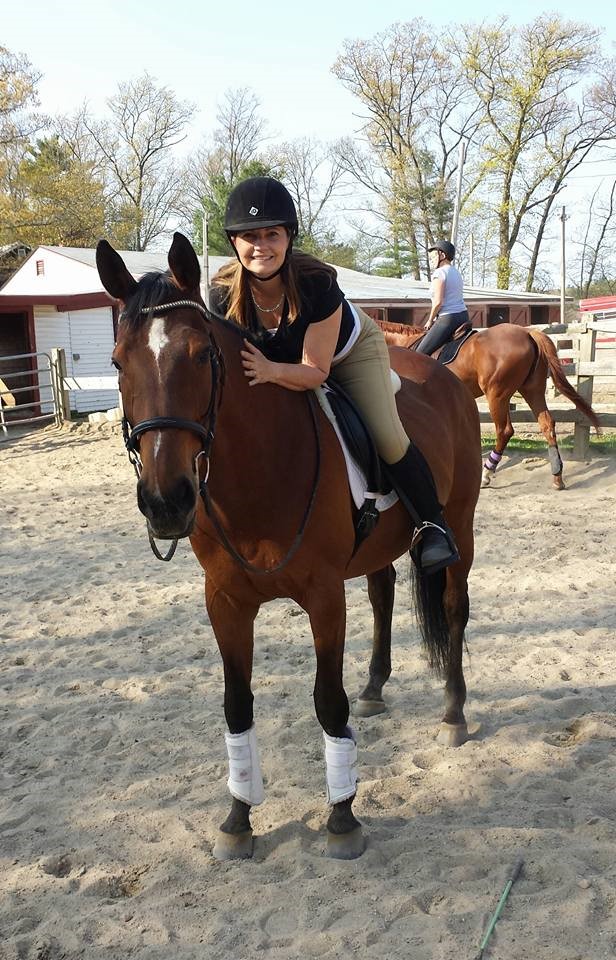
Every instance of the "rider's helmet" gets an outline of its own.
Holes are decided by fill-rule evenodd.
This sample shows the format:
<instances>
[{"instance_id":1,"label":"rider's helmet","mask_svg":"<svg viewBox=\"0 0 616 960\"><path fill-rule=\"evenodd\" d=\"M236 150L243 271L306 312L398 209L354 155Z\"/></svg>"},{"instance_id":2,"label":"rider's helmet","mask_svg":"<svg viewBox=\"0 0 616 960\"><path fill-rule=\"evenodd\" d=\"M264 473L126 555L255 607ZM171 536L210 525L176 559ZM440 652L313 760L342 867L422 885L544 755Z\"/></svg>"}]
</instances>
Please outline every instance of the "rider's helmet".
<instances>
[{"instance_id":1,"label":"rider's helmet","mask_svg":"<svg viewBox=\"0 0 616 960\"><path fill-rule=\"evenodd\" d=\"M289 229L293 238L298 234L298 218L294 202L288 190L279 180L266 176L249 178L238 183L230 193L225 211L224 228L228 235L244 231L282 225Z\"/></svg>"},{"instance_id":2,"label":"rider's helmet","mask_svg":"<svg viewBox=\"0 0 616 960\"><path fill-rule=\"evenodd\" d=\"M439 251L445 254L446 258L450 261L453 261L455 254L455 248L454 244L446 240L440 240L432 246L428 248L428 252L435 251Z\"/></svg>"}]
</instances>

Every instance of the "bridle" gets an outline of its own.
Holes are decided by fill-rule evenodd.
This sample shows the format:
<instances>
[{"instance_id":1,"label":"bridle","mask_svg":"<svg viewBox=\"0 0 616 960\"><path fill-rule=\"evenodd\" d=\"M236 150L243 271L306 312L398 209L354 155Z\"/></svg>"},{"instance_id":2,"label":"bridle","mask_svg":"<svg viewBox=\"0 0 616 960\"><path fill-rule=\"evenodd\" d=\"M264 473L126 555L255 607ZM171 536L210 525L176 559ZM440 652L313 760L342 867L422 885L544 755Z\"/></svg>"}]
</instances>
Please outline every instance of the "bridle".
<instances>
[{"instance_id":1,"label":"bridle","mask_svg":"<svg viewBox=\"0 0 616 960\"><path fill-rule=\"evenodd\" d=\"M193 465L198 477L200 457L205 457L205 476L199 483L199 491L207 514L212 522L224 548L243 569L250 573L269 574L277 572L289 563L300 545L316 499L320 473L320 439L318 418L313 391L306 391L307 398L316 440L316 459L315 472L311 494L298 531L291 546L281 561L271 568L260 568L247 561L232 545L217 515L208 488L211 449L214 439L217 414L221 403L225 377L225 367L224 356L211 331L207 331L210 341L207 351L211 374L212 385L208 407L200 422L177 417L156 417L141 421L132 427L125 416L122 420L122 431L129 459L134 468L137 478L140 479L143 467L139 451L139 438L150 430L177 429L190 431L201 438L201 448L194 458ZM152 315L186 307L197 309L209 324L213 316L201 303L189 300L180 300L141 308L140 313ZM178 538L174 538L166 555L161 554L155 542L148 522L147 529L150 546L157 559L167 562L171 560L177 548Z\"/></svg>"},{"instance_id":2,"label":"bridle","mask_svg":"<svg viewBox=\"0 0 616 960\"><path fill-rule=\"evenodd\" d=\"M222 398L225 370L224 359L212 332L208 332L210 343L207 350L212 380L212 386L208 407L202 419L206 423L173 417L154 417L131 426L127 418L123 416L122 423L123 436L129 459L139 480L143 468L139 450L139 440L142 434L152 430L179 429L190 431L200 437L202 445L194 460L194 465L196 473L199 459L204 456L206 460L206 477L202 483L206 483L209 472L209 457L214 436L217 413ZM210 317L206 307L194 300L179 300L168 303L140 308L140 313L152 315L186 307L196 309L209 321ZM153 552L158 559L166 562L171 560L177 548L178 539L174 538L166 555L161 554L154 540L148 522L147 527L150 545Z\"/></svg>"}]
</instances>

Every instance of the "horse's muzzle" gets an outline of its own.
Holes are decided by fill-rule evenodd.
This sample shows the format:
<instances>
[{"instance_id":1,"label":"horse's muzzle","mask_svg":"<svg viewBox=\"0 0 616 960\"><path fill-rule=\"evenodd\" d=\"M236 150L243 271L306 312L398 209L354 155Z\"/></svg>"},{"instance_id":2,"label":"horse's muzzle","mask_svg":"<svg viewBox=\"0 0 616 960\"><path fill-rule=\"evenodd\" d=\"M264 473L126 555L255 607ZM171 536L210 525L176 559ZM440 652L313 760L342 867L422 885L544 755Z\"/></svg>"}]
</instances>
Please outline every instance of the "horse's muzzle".
<instances>
[{"instance_id":1,"label":"horse's muzzle","mask_svg":"<svg viewBox=\"0 0 616 960\"><path fill-rule=\"evenodd\" d=\"M171 539L187 537L193 532L196 511L197 495L194 484L186 477L182 477L176 483L172 490L164 495L151 491L142 478L137 485L137 497L139 509L147 519L152 535L159 539Z\"/></svg>"}]
</instances>

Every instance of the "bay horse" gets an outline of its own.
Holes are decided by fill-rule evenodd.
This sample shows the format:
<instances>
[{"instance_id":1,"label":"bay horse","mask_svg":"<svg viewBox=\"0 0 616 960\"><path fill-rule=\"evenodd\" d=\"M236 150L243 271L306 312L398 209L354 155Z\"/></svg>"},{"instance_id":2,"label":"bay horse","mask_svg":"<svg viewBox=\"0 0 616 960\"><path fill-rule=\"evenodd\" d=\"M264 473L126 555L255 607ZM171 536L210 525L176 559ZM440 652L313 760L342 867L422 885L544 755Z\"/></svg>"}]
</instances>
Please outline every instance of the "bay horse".
<instances>
[{"instance_id":1,"label":"bay horse","mask_svg":"<svg viewBox=\"0 0 616 960\"><path fill-rule=\"evenodd\" d=\"M574 388L563 373L556 349L550 338L540 330L504 323L485 329L481 329L462 344L456 357L447 366L470 390L475 398L485 395L496 431L496 444L484 462L482 487L489 486L508 443L514 434L509 407L510 400L514 393L520 393L532 411L547 442L554 489L561 490L565 487L562 476L563 465L558 446L554 419L547 405L546 396L546 379L550 375L556 388L585 415L599 433L601 428L597 416L591 406ZM425 329L381 320L377 322L383 331L388 343L412 349L425 333Z\"/></svg>"},{"instance_id":2,"label":"bay horse","mask_svg":"<svg viewBox=\"0 0 616 960\"><path fill-rule=\"evenodd\" d=\"M352 507L342 450L312 391L295 392L270 384L249 387L239 354L248 331L209 312L200 295L200 265L189 240L176 232L168 254L169 273L148 274L136 282L120 257L105 240L97 246L97 265L104 287L122 306L113 361L119 373L127 447L138 476L137 500L153 537L170 540L187 537L205 573L205 603L223 662L231 811L218 832L213 854L221 860L252 856L251 806L263 800L251 687L254 622L261 604L276 598L293 598L309 615L316 655L315 710L324 735L327 796L331 809L327 825L327 853L342 860L359 856L365 847L360 825L351 811L356 789L356 740L348 725L349 703L343 684L343 655L345 639L345 579L366 575L374 614L374 643L369 682L359 700L364 714L383 710L382 689L391 672L389 653L395 572L391 563L409 550L413 525L400 502L383 512L375 529L356 551ZM463 637L469 614L467 579L473 559L473 518L481 480L480 433L476 403L461 383L433 359L392 348L392 362L404 381L397 402L406 429L429 461L445 513L457 541L461 560L431 577L416 573L417 616L429 661L445 675L445 709L438 739L454 747L469 737L464 714L466 690L462 668Z\"/></svg>"}]
</instances>

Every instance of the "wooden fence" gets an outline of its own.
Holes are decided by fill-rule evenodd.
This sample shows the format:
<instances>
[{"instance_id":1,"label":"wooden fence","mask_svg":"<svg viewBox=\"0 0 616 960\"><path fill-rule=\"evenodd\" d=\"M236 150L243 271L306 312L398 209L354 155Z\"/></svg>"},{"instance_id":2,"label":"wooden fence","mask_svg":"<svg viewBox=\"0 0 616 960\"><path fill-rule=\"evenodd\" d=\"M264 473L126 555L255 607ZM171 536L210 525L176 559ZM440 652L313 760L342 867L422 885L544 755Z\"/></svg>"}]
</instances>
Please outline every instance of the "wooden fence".
<instances>
[{"instance_id":1,"label":"wooden fence","mask_svg":"<svg viewBox=\"0 0 616 960\"><path fill-rule=\"evenodd\" d=\"M592 405L594 377L616 377L616 360L596 360L596 347L597 333L602 331L614 334L614 328L606 326L605 322L589 320L573 325L569 325L565 331L551 334L549 327L539 327L554 343L563 366L563 372L581 396ZM550 405L550 410L556 423L570 423L574 425L574 443L572 460L585 460L589 458L590 423L585 416L573 407L555 408ZM515 395L515 404L510 413L512 423L535 423L536 419L520 395ZM616 413L598 412L597 416L603 428L616 428ZM488 411L480 411L481 423L493 423ZM551 397L558 396L558 392L552 388ZM616 378L614 382L616 404ZM524 404L524 408L519 409L519 403Z\"/></svg>"}]
</instances>

